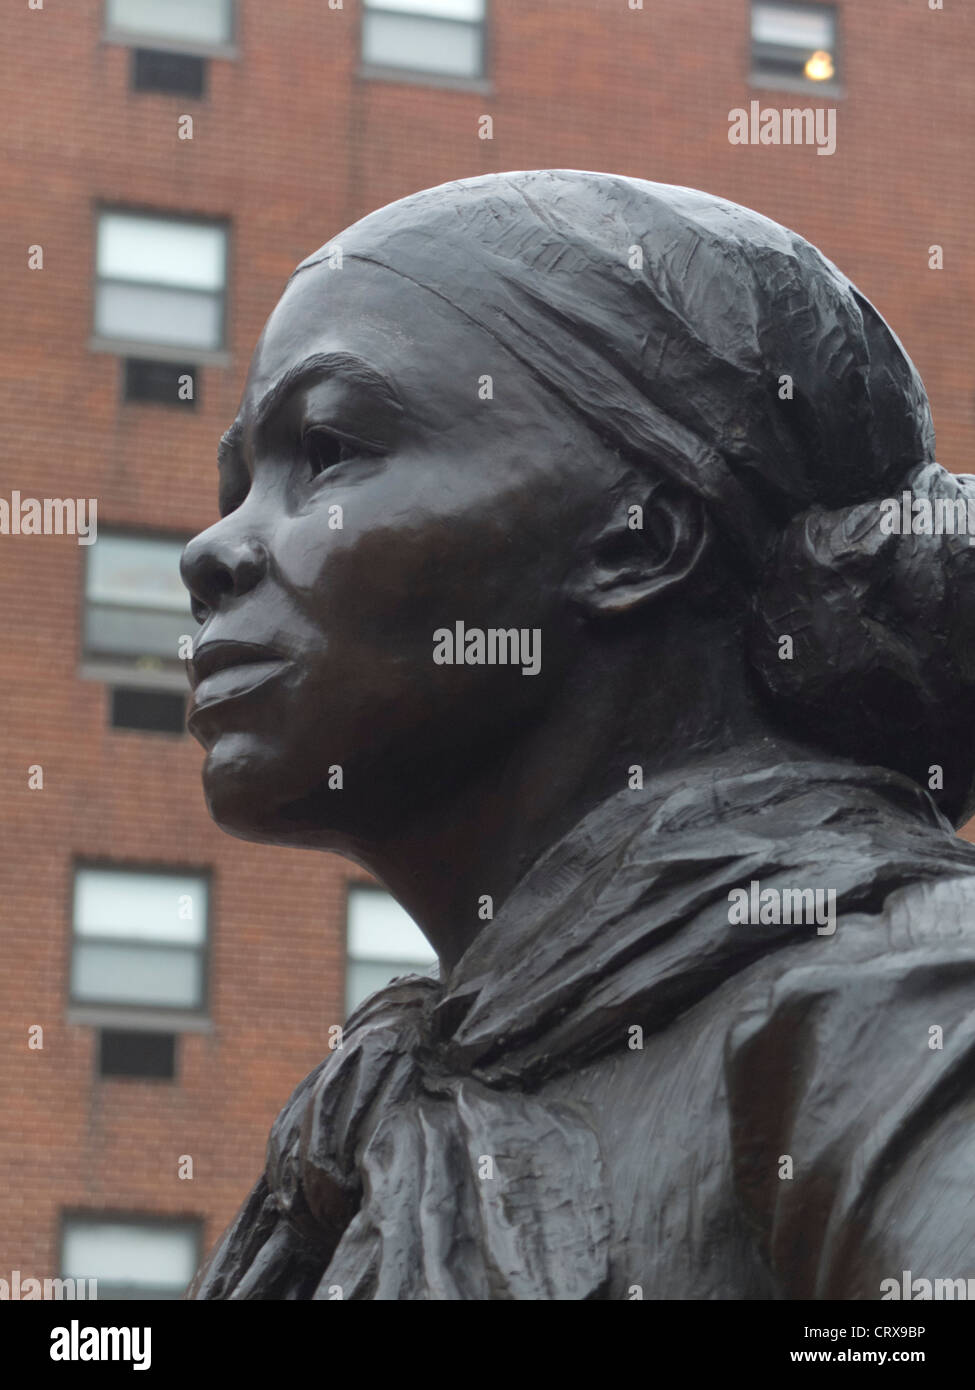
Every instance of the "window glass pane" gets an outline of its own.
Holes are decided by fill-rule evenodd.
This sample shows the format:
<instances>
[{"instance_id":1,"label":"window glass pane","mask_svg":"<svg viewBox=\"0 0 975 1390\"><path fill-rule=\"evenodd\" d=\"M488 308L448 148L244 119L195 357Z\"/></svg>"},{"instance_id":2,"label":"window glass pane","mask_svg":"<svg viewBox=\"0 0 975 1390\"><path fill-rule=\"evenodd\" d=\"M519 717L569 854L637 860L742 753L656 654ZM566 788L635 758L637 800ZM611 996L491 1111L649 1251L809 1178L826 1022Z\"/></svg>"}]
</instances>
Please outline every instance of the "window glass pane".
<instances>
[{"instance_id":1,"label":"window glass pane","mask_svg":"<svg viewBox=\"0 0 975 1390\"><path fill-rule=\"evenodd\" d=\"M376 11L367 11L363 18L363 61L376 65L403 68L440 74L475 76L481 72L481 26L456 23L407 15L386 14Z\"/></svg>"},{"instance_id":2,"label":"window glass pane","mask_svg":"<svg viewBox=\"0 0 975 1390\"><path fill-rule=\"evenodd\" d=\"M165 405L183 411L199 409L201 399L201 383L197 369L193 364L129 356L124 359L122 397L125 401L148 402ZM192 385L192 394L188 397L185 389L187 377Z\"/></svg>"},{"instance_id":3,"label":"window glass pane","mask_svg":"<svg viewBox=\"0 0 975 1390\"><path fill-rule=\"evenodd\" d=\"M412 919L387 892L367 887L352 886L349 890L347 951L346 1004L349 1012L370 995L398 976L413 974L439 976L439 966L435 952Z\"/></svg>"},{"instance_id":4,"label":"window glass pane","mask_svg":"<svg viewBox=\"0 0 975 1390\"><path fill-rule=\"evenodd\" d=\"M756 42L787 46L793 46L806 50L830 49L834 42L833 16L827 12L804 11L789 5L766 3L754 3L752 9L752 36Z\"/></svg>"},{"instance_id":5,"label":"window glass pane","mask_svg":"<svg viewBox=\"0 0 975 1390\"><path fill-rule=\"evenodd\" d=\"M366 888L351 887L349 891L348 916L348 955L358 960L404 961L424 966L437 959L435 953L415 922L387 892Z\"/></svg>"},{"instance_id":6,"label":"window glass pane","mask_svg":"<svg viewBox=\"0 0 975 1390\"><path fill-rule=\"evenodd\" d=\"M112 727L158 733L185 734L186 696L166 690L124 686L113 688L111 692L110 722Z\"/></svg>"},{"instance_id":7,"label":"window glass pane","mask_svg":"<svg viewBox=\"0 0 975 1390\"><path fill-rule=\"evenodd\" d=\"M347 967L346 998L347 1013L351 1013L364 1000L387 985L395 978L406 975L424 975L437 976L437 965L424 967L412 962L367 962L350 960Z\"/></svg>"},{"instance_id":8,"label":"window glass pane","mask_svg":"<svg viewBox=\"0 0 975 1390\"><path fill-rule=\"evenodd\" d=\"M106 1284L139 1286L182 1291L194 1275L198 1249L195 1227L171 1226L72 1218L64 1228L61 1277L79 1279L94 1278Z\"/></svg>"},{"instance_id":9,"label":"window glass pane","mask_svg":"<svg viewBox=\"0 0 975 1390\"><path fill-rule=\"evenodd\" d=\"M201 100L205 94L207 82L208 60L196 53L161 51L157 49L133 48L130 83L133 91L171 93Z\"/></svg>"},{"instance_id":10,"label":"window glass pane","mask_svg":"<svg viewBox=\"0 0 975 1390\"><path fill-rule=\"evenodd\" d=\"M156 344L214 350L222 346L222 296L182 292L177 290L101 283L98 287L96 303L95 330L100 336Z\"/></svg>"},{"instance_id":11,"label":"window glass pane","mask_svg":"<svg viewBox=\"0 0 975 1390\"><path fill-rule=\"evenodd\" d=\"M75 878L74 914L75 931L80 936L111 936L137 938L148 941L199 944L205 940L208 907L207 880L200 875L147 873L108 869L78 868Z\"/></svg>"},{"instance_id":12,"label":"window glass pane","mask_svg":"<svg viewBox=\"0 0 975 1390\"><path fill-rule=\"evenodd\" d=\"M106 0L106 21L108 27L138 34L188 42L221 43L230 41L232 19L231 0Z\"/></svg>"},{"instance_id":13,"label":"window glass pane","mask_svg":"<svg viewBox=\"0 0 975 1390\"><path fill-rule=\"evenodd\" d=\"M482 19L484 14L484 0L366 0L366 8L405 12L439 18L478 21Z\"/></svg>"},{"instance_id":14,"label":"window glass pane","mask_svg":"<svg viewBox=\"0 0 975 1390\"><path fill-rule=\"evenodd\" d=\"M86 597L93 602L121 603L138 608L167 609L189 615L189 596L180 578L179 564L184 544L181 540L101 533L95 545L90 547L86 577Z\"/></svg>"},{"instance_id":15,"label":"window glass pane","mask_svg":"<svg viewBox=\"0 0 975 1390\"><path fill-rule=\"evenodd\" d=\"M193 1009L202 1004L202 958L200 952L192 948L165 949L148 946L126 946L76 941L72 967L72 998L78 1001Z\"/></svg>"},{"instance_id":16,"label":"window glass pane","mask_svg":"<svg viewBox=\"0 0 975 1390\"><path fill-rule=\"evenodd\" d=\"M209 291L222 290L225 280L226 231L224 227L167 218L152 218L117 212L103 212L98 219L97 271L101 278L136 281Z\"/></svg>"},{"instance_id":17,"label":"window glass pane","mask_svg":"<svg viewBox=\"0 0 975 1390\"><path fill-rule=\"evenodd\" d=\"M89 608L85 617L85 653L91 656L120 656L135 659L145 656L155 657L174 664L179 663L179 638L192 635L197 626L194 620L176 615L152 613L137 609L108 608L95 605Z\"/></svg>"},{"instance_id":18,"label":"window glass pane","mask_svg":"<svg viewBox=\"0 0 975 1390\"><path fill-rule=\"evenodd\" d=\"M157 1033L140 1030L124 1030L104 1027L98 1031L98 1075L103 1076L121 1076L173 1080L176 1075L176 1035L172 1033Z\"/></svg>"}]
</instances>

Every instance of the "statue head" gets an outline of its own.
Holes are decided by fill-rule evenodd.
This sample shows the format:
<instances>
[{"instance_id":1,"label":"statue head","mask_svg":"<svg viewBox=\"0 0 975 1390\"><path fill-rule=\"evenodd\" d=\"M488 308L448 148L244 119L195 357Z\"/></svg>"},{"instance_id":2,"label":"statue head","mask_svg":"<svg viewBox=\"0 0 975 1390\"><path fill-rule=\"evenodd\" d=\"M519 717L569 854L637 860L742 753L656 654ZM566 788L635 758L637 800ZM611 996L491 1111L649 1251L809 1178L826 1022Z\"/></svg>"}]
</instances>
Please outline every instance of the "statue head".
<instances>
[{"instance_id":1,"label":"statue head","mask_svg":"<svg viewBox=\"0 0 975 1390\"><path fill-rule=\"evenodd\" d=\"M975 758L970 702L975 673L971 595L975 564L966 534L914 535L883 528L883 501L905 493L965 509L975 484L936 465L930 409L918 374L892 330L847 278L804 239L754 212L699 192L615 175L556 170L478 176L419 193L363 218L296 268L255 349L238 417L220 445L220 520L187 545L183 572L203 628L196 642L191 730L206 749L204 780L211 813L230 832L271 842L335 848L369 863L369 848L476 800L537 805L545 775L550 799L574 808L624 786L626 766L667 767L761 737L900 771L929 787L932 764L944 769L935 797L958 820L969 808Z\"/></svg>"}]
</instances>

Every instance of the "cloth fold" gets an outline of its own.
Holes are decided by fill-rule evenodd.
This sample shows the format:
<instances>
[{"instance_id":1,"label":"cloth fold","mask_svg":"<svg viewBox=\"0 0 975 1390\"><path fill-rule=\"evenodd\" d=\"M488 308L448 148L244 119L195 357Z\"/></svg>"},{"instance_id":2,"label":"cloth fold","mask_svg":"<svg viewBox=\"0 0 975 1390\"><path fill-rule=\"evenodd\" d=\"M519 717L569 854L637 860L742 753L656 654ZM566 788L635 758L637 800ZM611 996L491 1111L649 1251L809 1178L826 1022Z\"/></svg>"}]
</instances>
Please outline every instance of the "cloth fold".
<instances>
[{"instance_id":1,"label":"cloth fold","mask_svg":"<svg viewBox=\"0 0 975 1390\"><path fill-rule=\"evenodd\" d=\"M975 873L975 851L957 839L926 793L900 774L828 760L762 767L760 749L745 772L740 749L733 760L660 777L642 792L625 791L599 806L536 863L444 982L408 976L370 998L348 1019L342 1045L297 1087L272 1129L265 1175L191 1287L193 1298L580 1299L605 1297L614 1262L625 1245L607 1175L608 1142L594 1110L558 1083L625 1049L628 1028L658 1033L758 963L782 955L784 979L794 948L818 949L822 970L830 969L832 942L809 925L729 925L728 892L758 878L763 886L835 889L839 921L878 922L887 897L907 885ZM773 1258L771 1196L755 1187L749 1120L756 1074L783 1094L767 1114L792 1115L816 1044L802 1010L790 1029L775 1032L776 1046L795 1049L779 1073L766 1048L760 1062L748 1050L768 1022L764 1014L729 1021L733 1137L744 1200L766 1258Z\"/></svg>"}]
</instances>

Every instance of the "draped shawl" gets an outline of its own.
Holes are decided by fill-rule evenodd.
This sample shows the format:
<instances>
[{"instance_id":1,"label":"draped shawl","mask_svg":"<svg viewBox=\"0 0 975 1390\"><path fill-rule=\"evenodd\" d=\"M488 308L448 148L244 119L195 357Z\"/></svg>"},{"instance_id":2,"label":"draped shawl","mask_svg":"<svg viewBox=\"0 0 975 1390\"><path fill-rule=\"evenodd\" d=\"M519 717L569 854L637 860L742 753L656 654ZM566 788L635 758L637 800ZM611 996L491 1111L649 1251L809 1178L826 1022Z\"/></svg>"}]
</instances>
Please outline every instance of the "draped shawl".
<instances>
[{"instance_id":1,"label":"draped shawl","mask_svg":"<svg viewBox=\"0 0 975 1390\"><path fill-rule=\"evenodd\" d=\"M881 981L917 1002L946 980L954 991L931 1022L966 1017L975 992L975 935L962 919L975 900L975 849L957 839L925 791L899 774L825 759L766 768L738 751L734 763L708 764L617 795L596 808L536 863L444 981L408 976L371 997L349 1017L342 1043L297 1087L271 1131L265 1172L190 1289L194 1298L581 1299L607 1297L615 1265L626 1264L627 1236L619 1228L599 1117L561 1081L625 1053L635 1024L651 1037L705 1015L727 1036L728 1114L706 1141L728 1151L741 1209L780 1296L819 1297L832 1278L824 1252L864 1197L864 1171L879 1171L926 1105L935 1114L944 1080L925 1056L892 1049ZM839 921L834 935L818 935L815 925L731 925L728 892L754 880L767 887L834 890ZM830 1202L808 1203L810 1186L773 1182L768 1166L805 1125L801 1152L818 1152L846 1186L828 1229L814 1230ZM835 1038L860 1038L869 1032L856 1001L857 970L878 1032L852 1079L820 1066L808 1000L826 1001ZM942 935L925 892L959 882L963 903ZM758 980L749 1009L721 1004L723 984ZM859 1156L866 1141L874 1170Z\"/></svg>"}]
</instances>

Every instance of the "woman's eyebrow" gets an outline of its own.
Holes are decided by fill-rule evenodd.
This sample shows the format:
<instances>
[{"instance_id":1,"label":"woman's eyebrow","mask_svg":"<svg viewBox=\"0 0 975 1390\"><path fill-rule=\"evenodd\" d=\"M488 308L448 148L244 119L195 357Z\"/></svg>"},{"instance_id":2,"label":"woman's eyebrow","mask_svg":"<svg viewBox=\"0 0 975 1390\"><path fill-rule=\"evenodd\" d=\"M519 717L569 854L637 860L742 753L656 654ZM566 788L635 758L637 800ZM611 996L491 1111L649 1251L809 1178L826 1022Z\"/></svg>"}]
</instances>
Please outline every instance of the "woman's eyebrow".
<instances>
[{"instance_id":1,"label":"woman's eyebrow","mask_svg":"<svg viewBox=\"0 0 975 1390\"><path fill-rule=\"evenodd\" d=\"M253 430L258 431L291 394L310 379L337 375L352 384L366 388L379 403L396 412L402 411L402 403L388 378L362 358L346 352L316 353L286 370L261 399L254 413ZM238 416L218 443L218 466L240 462L240 449L244 428L243 416Z\"/></svg>"}]
</instances>

